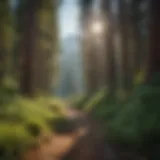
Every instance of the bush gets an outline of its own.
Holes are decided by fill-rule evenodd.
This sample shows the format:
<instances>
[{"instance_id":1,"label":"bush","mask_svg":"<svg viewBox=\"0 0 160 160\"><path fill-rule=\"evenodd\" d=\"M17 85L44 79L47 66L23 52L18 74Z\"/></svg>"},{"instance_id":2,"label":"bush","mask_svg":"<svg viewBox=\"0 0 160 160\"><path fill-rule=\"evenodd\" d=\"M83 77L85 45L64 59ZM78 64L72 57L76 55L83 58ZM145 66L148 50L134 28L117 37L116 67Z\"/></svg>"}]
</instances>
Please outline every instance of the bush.
<instances>
[{"instance_id":1,"label":"bush","mask_svg":"<svg viewBox=\"0 0 160 160\"><path fill-rule=\"evenodd\" d=\"M11 152L13 157L13 152L18 145L20 152L27 147L32 144L35 143L41 132L49 133L53 131L55 126L51 126L48 122L52 119L56 119L59 117L63 117L63 113L64 105L60 100L51 98L43 98L41 97L33 99L30 99L22 97L16 96L16 97L4 105L1 105L0 112L0 152L5 152L5 156L9 154Z\"/></svg>"},{"instance_id":2,"label":"bush","mask_svg":"<svg viewBox=\"0 0 160 160\"><path fill-rule=\"evenodd\" d=\"M134 89L132 93L128 95L125 99L119 98L116 96L111 96L106 93L102 93L102 95L99 93L94 97L84 106L84 110L86 110L96 119L100 121L103 125L106 133L107 139L113 143L118 143L130 145L134 145L138 147L149 147L157 142L160 137L160 80L160 76L156 74L153 78L150 84L143 84L139 85ZM150 143L149 141L150 138Z\"/></svg>"}]
</instances>

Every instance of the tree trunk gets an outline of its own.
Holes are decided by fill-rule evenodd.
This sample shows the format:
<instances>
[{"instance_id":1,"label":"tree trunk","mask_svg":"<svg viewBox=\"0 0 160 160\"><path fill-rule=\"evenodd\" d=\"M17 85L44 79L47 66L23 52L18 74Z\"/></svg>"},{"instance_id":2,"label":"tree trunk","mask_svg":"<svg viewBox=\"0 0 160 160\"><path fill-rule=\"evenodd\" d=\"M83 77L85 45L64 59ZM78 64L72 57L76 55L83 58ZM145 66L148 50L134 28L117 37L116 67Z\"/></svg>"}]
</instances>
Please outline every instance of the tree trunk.
<instances>
[{"instance_id":1,"label":"tree trunk","mask_svg":"<svg viewBox=\"0 0 160 160\"><path fill-rule=\"evenodd\" d=\"M141 51L142 51L140 44L142 45L141 40L140 34L141 34L139 30L136 22L132 22L134 23L131 23L131 29L130 33L131 31L130 40L131 45L130 48L130 54L131 54L129 59L130 59L129 63L130 61L131 74L133 78L134 78L134 77L140 70L141 65L140 60L141 55L140 57L141 53L142 55Z\"/></svg>"},{"instance_id":2,"label":"tree trunk","mask_svg":"<svg viewBox=\"0 0 160 160\"><path fill-rule=\"evenodd\" d=\"M1 28L0 26L0 34L1 32L2 34L1 33L0 36L1 34L0 43L0 87L1 87L4 76L5 72L4 74L5 70L5 52L3 44L3 35L2 31L3 33L3 30Z\"/></svg>"},{"instance_id":3,"label":"tree trunk","mask_svg":"<svg viewBox=\"0 0 160 160\"><path fill-rule=\"evenodd\" d=\"M45 2L44 0L39 1L37 0L31 0L27 3L26 7L23 20L24 24L24 29L22 38L22 42L21 59L22 59L21 66L21 73L22 75L20 80L21 84L20 88L22 94L26 95L31 96L38 94L51 94L53 88L53 84L54 70L57 64L55 62L55 54L58 50L57 49L58 44L57 41L56 10L56 5L55 1L49 1Z\"/></svg>"},{"instance_id":4,"label":"tree trunk","mask_svg":"<svg viewBox=\"0 0 160 160\"><path fill-rule=\"evenodd\" d=\"M160 9L159 11L160 5L160 1L158 0L154 0L150 1L150 15L151 13L150 20L150 29L149 27L150 35L150 45L148 61L148 68L146 78L146 82L149 83L152 78L153 75L157 73L160 73L160 47L159 43L160 39Z\"/></svg>"},{"instance_id":5,"label":"tree trunk","mask_svg":"<svg viewBox=\"0 0 160 160\"><path fill-rule=\"evenodd\" d=\"M7 43L6 38L7 40L7 26L8 28L7 24L9 23L9 5L8 0L4 0L0 2L0 21L1 19L0 28L0 87L1 87L3 79L5 74L7 61L7 58L10 58L6 55L8 55L8 49L6 43Z\"/></svg>"},{"instance_id":6,"label":"tree trunk","mask_svg":"<svg viewBox=\"0 0 160 160\"><path fill-rule=\"evenodd\" d=\"M49 0L48 1L42 0L42 3L37 12L37 36L35 52L33 59L33 72L32 77L33 81L32 84L32 88L34 88L34 92L36 93L37 92L41 94L51 94L52 91L54 87L53 84L55 83L55 79L56 75L55 75L57 67L56 60L56 55L58 51L58 36L57 31L58 33L57 24L57 7L55 1Z\"/></svg>"},{"instance_id":7,"label":"tree trunk","mask_svg":"<svg viewBox=\"0 0 160 160\"><path fill-rule=\"evenodd\" d=\"M140 32L140 29L138 25L139 25L139 17L141 16L140 9L140 0L138 1L133 0L131 4L131 8L132 14L130 18L132 20L130 21L131 27L131 34L132 42L131 40L132 46L134 48L130 48L133 50L132 54L133 52L132 60L130 61L134 62L132 64L132 72L134 76L137 72L139 72L140 71L141 63L144 63L141 60L143 50L142 47L143 47L142 44L142 36Z\"/></svg>"},{"instance_id":8,"label":"tree trunk","mask_svg":"<svg viewBox=\"0 0 160 160\"><path fill-rule=\"evenodd\" d=\"M94 92L95 94L96 83L96 79L94 69L95 64L94 66L93 64L94 59L93 55L95 51L93 51L93 46L91 42L89 31L90 31L90 26L91 8L92 0L86 0L88 1L83 0L81 6L81 19L82 35L82 41L83 55L85 75L85 81L87 90L87 94L92 95Z\"/></svg>"},{"instance_id":9,"label":"tree trunk","mask_svg":"<svg viewBox=\"0 0 160 160\"><path fill-rule=\"evenodd\" d=\"M129 40L128 38L129 34L128 34L129 32L128 27L129 27L128 23L129 25L128 17L127 6L126 2L123 0L119 0L119 22L120 20L119 24L121 39L121 75L122 79L121 83L122 82L121 86L122 90L127 91L131 89L132 87L131 79L130 74L129 55L129 45L128 40Z\"/></svg>"},{"instance_id":10,"label":"tree trunk","mask_svg":"<svg viewBox=\"0 0 160 160\"><path fill-rule=\"evenodd\" d=\"M110 94L114 94L115 93L116 85L116 78L115 61L115 57L114 40L114 35L115 31L114 22L114 16L112 10L112 1L110 0L104 1L106 0L102 0L101 3L101 7L104 12L104 13L106 16L106 48L106 78L106 82L107 88Z\"/></svg>"},{"instance_id":11,"label":"tree trunk","mask_svg":"<svg viewBox=\"0 0 160 160\"><path fill-rule=\"evenodd\" d=\"M38 0L28 0L28 2L26 6L25 7L23 21L24 26L22 36L21 47L22 45L21 54L21 69L20 86L20 90L23 95L31 96L33 95L32 82L32 69L33 57L35 52L36 34L36 15L38 4Z\"/></svg>"},{"instance_id":12,"label":"tree trunk","mask_svg":"<svg viewBox=\"0 0 160 160\"><path fill-rule=\"evenodd\" d=\"M107 69L107 87L109 92L114 94L116 87L116 80L115 65L115 55L114 44L113 40L114 42L113 36L114 38L114 31L110 26L109 31L107 38L107 58L106 56L107 63L106 61Z\"/></svg>"}]
</instances>

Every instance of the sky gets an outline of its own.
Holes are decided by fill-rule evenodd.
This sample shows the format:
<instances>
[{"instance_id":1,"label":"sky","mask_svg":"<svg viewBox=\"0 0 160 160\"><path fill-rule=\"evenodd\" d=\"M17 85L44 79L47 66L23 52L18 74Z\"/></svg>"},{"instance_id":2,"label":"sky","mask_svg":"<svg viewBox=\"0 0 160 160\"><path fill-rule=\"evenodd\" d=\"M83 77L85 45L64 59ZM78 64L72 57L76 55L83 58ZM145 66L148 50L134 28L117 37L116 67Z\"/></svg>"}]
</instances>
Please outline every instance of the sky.
<instances>
[{"instance_id":1,"label":"sky","mask_svg":"<svg viewBox=\"0 0 160 160\"><path fill-rule=\"evenodd\" d=\"M64 0L59 10L59 22L60 32L60 36L62 39L69 36L70 35L76 34L76 36L79 32L79 22L78 20L80 15L80 11L77 2L78 4L78 0Z\"/></svg>"},{"instance_id":2,"label":"sky","mask_svg":"<svg viewBox=\"0 0 160 160\"><path fill-rule=\"evenodd\" d=\"M79 6L78 5L78 1L80 0L63 0L63 2L59 10L59 22L60 32L60 36L62 39L70 35L71 34L78 34L80 30L79 27L80 10ZM112 0L112 12L115 13L117 12L117 0ZM92 5L96 8L100 1L98 0L94 0L94 5Z\"/></svg>"}]
</instances>

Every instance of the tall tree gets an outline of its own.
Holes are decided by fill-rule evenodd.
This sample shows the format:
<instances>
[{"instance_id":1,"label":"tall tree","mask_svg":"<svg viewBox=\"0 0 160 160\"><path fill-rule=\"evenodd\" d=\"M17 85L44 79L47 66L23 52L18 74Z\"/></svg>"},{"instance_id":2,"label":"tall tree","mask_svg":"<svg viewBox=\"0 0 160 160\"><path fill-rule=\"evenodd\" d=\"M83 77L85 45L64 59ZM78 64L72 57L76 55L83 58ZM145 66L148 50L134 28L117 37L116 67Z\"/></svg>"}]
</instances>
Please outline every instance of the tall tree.
<instances>
[{"instance_id":1,"label":"tall tree","mask_svg":"<svg viewBox=\"0 0 160 160\"><path fill-rule=\"evenodd\" d=\"M80 23L81 21L82 35L82 40L81 38L83 53L84 64L85 74L85 78L87 91L89 94L93 94L95 91L94 92L95 84L95 77L93 77L94 73L93 68L93 66L91 62L92 56L92 48L90 39L89 30L91 14L91 9L93 0L80 0L81 14L81 18Z\"/></svg>"},{"instance_id":2,"label":"tall tree","mask_svg":"<svg viewBox=\"0 0 160 160\"><path fill-rule=\"evenodd\" d=\"M43 0L39 1L39 0L30 0L26 1L20 1L21 15L19 19L19 23L21 24L20 37L21 47L20 51L21 59L21 65L20 89L22 94L26 95L31 96L37 93L37 92L42 93L51 93L51 89L53 81L53 69L55 65L53 56L57 50L56 49L57 45L57 41L56 10L56 1L52 1L50 0L46 2Z\"/></svg>"},{"instance_id":3,"label":"tall tree","mask_svg":"<svg viewBox=\"0 0 160 160\"><path fill-rule=\"evenodd\" d=\"M114 23L115 16L112 11L112 1L110 0L101 0L101 8L102 10L105 15L106 19L105 18L106 26L106 34L105 32L106 40L106 49L105 47L106 53L106 83L108 90L110 94L114 94L115 93L116 83L116 78L115 61L115 56L114 43L115 25L115 21Z\"/></svg>"},{"instance_id":4,"label":"tall tree","mask_svg":"<svg viewBox=\"0 0 160 160\"><path fill-rule=\"evenodd\" d=\"M37 37L37 43L34 57L33 58L33 69L34 67L33 74L33 86L40 89L38 90L43 93L49 94L52 92L56 78L56 72L57 64L56 57L58 50L58 38L57 17L57 5L56 1L48 0L49 1L42 0L42 2L37 12L37 28L38 32Z\"/></svg>"},{"instance_id":5,"label":"tall tree","mask_svg":"<svg viewBox=\"0 0 160 160\"><path fill-rule=\"evenodd\" d=\"M130 55L131 73L132 75L136 74L140 69L141 64L140 63L141 55L140 57L142 50L142 42L141 40L142 38L139 25L140 23L139 24L141 14L140 13L140 3L141 5L140 1L134 0L132 0L130 6L131 4L131 6L130 23L129 21L130 25L130 45L131 57Z\"/></svg>"},{"instance_id":6,"label":"tall tree","mask_svg":"<svg viewBox=\"0 0 160 160\"><path fill-rule=\"evenodd\" d=\"M20 60L21 62L20 67L21 65L20 89L22 94L30 96L33 94L32 83L32 65L35 48L36 38L36 15L38 8L39 4L38 0L30 0L26 1L20 1L19 3L19 7L21 7L22 5L23 12L21 12L21 23L24 24L20 27L22 27L21 38L21 44L20 55L21 59Z\"/></svg>"},{"instance_id":7,"label":"tall tree","mask_svg":"<svg viewBox=\"0 0 160 160\"><path fill-rule=\"evenodd\" d=\"M1 10L0 17L1 21L0 30L0 34L1 32L0 36L1 34L0 43L0 85L1 85L4 74L4 68L5 62L4 64L5 60L5 55L4 51L5 53L4 48L4 37L3 33L4 35L4 30L3 26L5 18L5 12L3 8L6 4L7 1L3 1L1 2L0 3L0 12Z\"/></svg>"},{"instance_id":8,"label":"tall tree","mask_svg":"<svg viewBox=\"0 0 160 160\"><path fill-rule=\"evenodd\" d=\"M8 0L4 0L0 1L0 21L1 19L0 28L0 36L1 34L0 41L0 86L3 80L5 75L9 73L11 66L11 55L13 39L13 27L12 20L11 11L10 7L9 2Z\"/></svg>"},{"instance_id":9,"label":"tall tree","mask_svg":"<svg viewBox=\"0 0 160 160\"><path fill-rule=\"evenodd\" d=\"M148 53L148 43L147 45L148 39L148 32L146 29L148 25L148 8L147 1L141 0L132 0L128 2L128 7L130 11L129 18L129 33L130 31L129 38L129 57L130 71L132 79L136 78L137 81L137 73L143 75L145 63L146 63L146 57Z\"/></svg>"},{"instance_id":10,"label":"tall tree","mask_svg":"<svg viewBox=\"0 0 160 160\"><path fill-rule=\"evenodd\" d=\"M150 33L150 45L148 61L148 67L146 79L146 82L149 83L153 75L157 74L155 73L160 73L160 47L159 43L160 39L160 29L159 31L160 25L160 13L159 9L160 5L160 1L158 0L151 0L150 3L150 25L149 29Z\"/></svg>"},{"instance_id":11,"label":"tall tree","mask_svg":"<svg viewBox=\"0 0 160 160\"><path fill-rule=\"evenodd\" d=\"M86 19L87 21L87 16L90 10L91 6L91 5L93 2L93 0L80 0L79 3L81 10L81 22L82 26L85 25Z\"/></svg>"},{"instance_id":12,"label":"tall tree","mask_svg":"<svg viewBox=\"0 0 160 160\"><path fill-rule=\"evenodd\" d=\"M122 90L127 91L131 89L132 87L132 79L130 73L129 55L129 45L128 41L129 35L129 22L128 11L127 7L128 7L125 0L119 0L119 23L120 33L121 41L120 39L121 47L121 60L120 58L121 64L121 86Z\"/></svg>"},{"instance_id":13,"label":"tall tree","mask_svg":"<svg viewBox=\"0 0 160 160\"><path fill-rule=\"evenodd\" d=\"M108 21L106 17L110 17L108 15L109 0L108 2L102 0L99 4L98 3L97 9L94 10L93 6L95 5L93 4L98 2L94 1L88 1L87 3L83 3L86 5L85 10L85 11L82 15L83 25L84 41L84 56L86 73L87 87L90 94L92 94L101 89L105 87L107 83L108 83L109 91L114 89L110 87L114 87L111 83L115 80L114 79L112 75L114 75L112 62L110 60L112 60L114 60L113 59L109 57L114 55L110 52L112 52L113 47L111 47L111 44L112 34L105 34L108 29ZM95 29L97 24L102 26L102 31L100 31L100 33ZM106 47L106 42L108 42L108 47ZM107 62L107 55L110 59L109 61L109 58ZM106 74L106 70L107 68L107 77ZM106 83L106 79L108 79L108 82L107 81ZM108 67L106 68L106 63L107 65ZM114 33L111 31L110 29L111 33Z\"/></svg>"}]
</instances>

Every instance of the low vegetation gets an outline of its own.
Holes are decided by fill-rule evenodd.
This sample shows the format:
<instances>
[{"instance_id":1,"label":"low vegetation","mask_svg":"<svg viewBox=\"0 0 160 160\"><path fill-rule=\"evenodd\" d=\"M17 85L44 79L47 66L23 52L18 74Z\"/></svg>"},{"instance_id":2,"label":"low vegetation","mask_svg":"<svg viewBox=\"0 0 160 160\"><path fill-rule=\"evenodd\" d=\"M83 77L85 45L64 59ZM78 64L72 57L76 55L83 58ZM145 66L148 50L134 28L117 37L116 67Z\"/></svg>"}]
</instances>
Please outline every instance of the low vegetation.
<instances>
[{"instance_id":1,"label":"low vegetation","mask_svg":"<svg viewBox=\"0 0 160 160\"><path fill-rule=\"evenodd\" d=\"M160 76L158 73L152 80L150 84L143 84L137 85L131 94L122 99L122 96L111 96L105 92L98 93L98 94L91 98L86 101L84 97L81 101L76 102L77 109L81 107L78 106L83 106L81 109L88 113L96 119L100 121L103 125L106 133L107 141L109 140L112 143L121 144L134 147L137 149L149 149L154 148L155 144L159 143L160 135L160 107L159 109L160 103Z\"/></svg>"},{"instance_id":2,"label":"low vegetation","mask_svg":"<svg viewBox=\"0 0 160 160\"><path fill-rule=\"evenodd\" d=\"M5 159L10 158L8 159L13 158L15 150L17 150L17 146L18 147L18 151L21 152L27 148L25 147L28 147L36 143L42 133L44 133L48 134L54 131L55 127L54 128L54 123L50 124L49 121L52 120L56 119L55 123L57 123L57 119L64 117L64 108L65 104L60 100L56 98L36 97L38 98L31 99L19 96L16 94L10 94L9 90L5 89L4 89L2 94L2 90L1 93L3 96L3 101L1 101L0 112L0 154L2 154L2 158L4 157ZM9 99L11 98L12 100Z\"/></svg>"}]
</instances>

